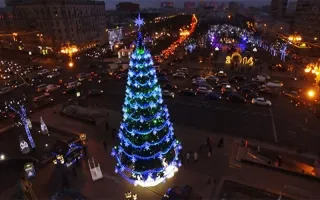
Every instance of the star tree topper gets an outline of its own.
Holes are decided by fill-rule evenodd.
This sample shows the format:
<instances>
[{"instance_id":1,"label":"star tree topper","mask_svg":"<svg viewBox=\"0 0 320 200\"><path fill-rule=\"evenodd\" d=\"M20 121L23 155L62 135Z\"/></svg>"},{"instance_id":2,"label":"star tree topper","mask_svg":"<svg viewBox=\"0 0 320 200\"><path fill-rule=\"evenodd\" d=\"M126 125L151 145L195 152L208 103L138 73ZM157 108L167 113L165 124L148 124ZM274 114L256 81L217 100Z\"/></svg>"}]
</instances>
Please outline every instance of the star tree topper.
<instances>
[{"instance_id":1,"label":"star tree topper","mask_svg":"<svg viewBox=\"0 0 320 200\"><path fill-rule=\"evenodd\" d=\"M134 22L135 22L135 26L138 26L138 30L140 30L141 26L142 26L146 23L144 21L140 16L140 14L138 14L138 18L136 18Z\"/></svg>"}]
</instances>

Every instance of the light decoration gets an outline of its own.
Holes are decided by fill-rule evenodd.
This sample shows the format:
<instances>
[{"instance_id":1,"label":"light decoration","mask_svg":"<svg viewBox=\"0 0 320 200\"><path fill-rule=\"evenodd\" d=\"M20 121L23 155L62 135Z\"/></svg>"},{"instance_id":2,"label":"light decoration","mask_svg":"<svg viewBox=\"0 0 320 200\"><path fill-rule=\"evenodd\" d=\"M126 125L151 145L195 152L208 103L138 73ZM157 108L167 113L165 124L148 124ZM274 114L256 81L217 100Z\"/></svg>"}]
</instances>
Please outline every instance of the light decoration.
<instances>
[{"instance_id":1,"label":"light decoration","mask_svg":"<svg viewBox=\"0 0 320 200\"><path fill-rule=\"evenodd\" d=\"M237 63L245 65L252 66L254 65L253 57L247 58L249 57L242 57L238 52L234 52L231 56L226 56L226 59L225 64L231 64L233 61L233 63ZM238 60L237 60L234 58L238 58Z\"/></svg>"},{"instance_id":2,"label":"light decoration","mask_svg":"<svg viewBox=\"0 0 320 200\"><path fill-rule=\"evenodd\" d=\"M24 140L22 136L19 137L19 141L20 151L24 154L26 154L30 152L30 149L28 143Z\"/></svg>"},{"instance_id":3,"label":"light decoration","mask_svg":"<svg viewBox=\"0 0 320 200\"><path fill-rule=\"evenodd\" d=\"M311 73L315 75L315 81L316 87L320 88L319 87L320 77L320 62L315 62L317 63L311 63L307 65L304 71L306 72L304 73Z\"/></svg>"},{"instance_id":4,"label":"light decoration","mask_svg":"<svg viewBox=\"0 0 320 200\"><path fill-rule=\"evenodd\" d=\"M120 141L119 145L113 148L111 154L116 159L117 163L114 171L118 173L129 182L135 185L139 185L143 187L150 187L158 185L174 175L181 163L178 158L180 150L182 149L181 143L175 139L173 125L170 121L169 116L168 109L163 103L161 88L157 79L156 71L153 65L152 57L149 51L144 48L142 34L139 30L136 48L130 58L128 77L124 103L122 110L123 114L123 121L121 122L118 134ZM167 161L167 165L163 165L163 158Z\"/></svg>"},{"instance_id":5,"label":"light decoration","mask_svg":"<svg viewBox=\"0 0 320 200\"><path fill-rule=\"evenodd\" d=\"M24 128L30 144L32 149L36 147L32 135L30 131L30 125L29 121L31 122L27 117L27 112L23 104L19 101L18 101L13 100L9 102L5 102L5 108L8 110L14 111L17 115L19 115L21 123L20 121L17 125L23 125Z\"/></svg>"},{"instance_id":6,"label":"light decoration","mask_svg":"<svg viewBox=\"0 0 320 200\"><path fill-rule=\"evenodd\" d=\"M161 54L164 58L168 58L169 56L169 55L173 54L177 47L185 41L195 30L196 26L198 22L198 20L195 14L193 14L192 17L192 21L190 25L190 29L187 31L191 34L187 35L180 35L179 39L177 40L173 43L166 49L161 52Z\"/></svg>"},{"instance_id":7,"label":"light decoration","mask_svg":"<svg viewBox=\"0 0 320 200\"><path fill-rule=\"evenodd\" d=\"M76 53L76 51L77 53L79 49L74 45L70 45L70 43L67 43L67 46L63 47L62 48L60 52L64 54L67 54L69 57L70 61L69 61L68 65L71 69L74 65L74 64L72 60L72 55Z\"/></svg>"},{"instance_id":8,"label":"light decoration","mask_svg":"<svg viewBox=\"0 0 320 200\"><path fill-rule=\"evenodd\" d=\"M63 151L62 153L58 153L52 152L52 153L55 157L55 159L53 161L54 164L62 164L66 166L66 167L70 167L72 165L79 159L83 156L82 153L82 146L80 145L74 144L76 143L72 143L68 145L68 150L64 155Z\"/></svg>"},{"instance_id":9,"label":"light decoration","mask_svg":"<svg viewBox=\"0 0 320 200\"><path fill-rule=\"evenodd\" d=\"M285 61L287 54L287 50L286 52L287 48L287 45L286 44L282 45L282 46L280 50L280 56L281 60L285 62Z\"/></svg>"},{"instance_id":10,"label":"light decoration","mask_svg":"<svg viewBox=\"0 0 320 200\"><path fill-rule=\"evenodd\" d=\"M40 117L40 127L41 131L43 134L48 135L49 133L48 129L42 117Z\"/></svg>"}]
</instances>

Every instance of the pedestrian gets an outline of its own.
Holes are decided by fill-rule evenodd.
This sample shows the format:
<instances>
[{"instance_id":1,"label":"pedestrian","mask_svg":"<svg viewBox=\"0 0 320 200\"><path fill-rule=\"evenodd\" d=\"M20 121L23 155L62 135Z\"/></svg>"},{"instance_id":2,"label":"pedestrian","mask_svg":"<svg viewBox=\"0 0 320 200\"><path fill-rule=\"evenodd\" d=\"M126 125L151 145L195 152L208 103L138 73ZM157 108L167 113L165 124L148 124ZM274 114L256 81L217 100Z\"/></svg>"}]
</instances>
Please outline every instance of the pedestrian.
<instances>
[{"instance_id":1,"label":"pedestrian","mask_svg":"<svg viewBox=\"0 0 320 200\"><path fill-rule=\"evenodd\" d=\"M186 156L187 162L188 164L190 159L191 154L189 151Z\"/></svg>"},{"instance_id":2,"label":"pedestrian","mask_svg":"<svg viewBox=\"0 0 320 200\"><path fill-rule=\"evenodd\" d=\"M113 140L115 139L116 135L116 129L112 129L111 135Z\"/></svg>"},{"instance_id":3,"label":"pedestrian","mask_svg":"<svg viewBox=\"0 0 320 200\"><path fill-rule=\"evenodd\" d=\"M109 124L110 123L106 122L106 126L105 127L107 132L109 129Z\"/></svg>"},{"instance_id":4,"label":"pedestrian","mask_svg":"<svg viewBox=\"0 0 320 200\"><path fill-rule=\"evenodd\" d=\"M83 152L86 157L87 155L87 151L86 146L83 146Z\"/></svg>"},{"instance_id":5,"label":"pedestrian","mask_svg":"<svg viewBox=\"0 0 320 200\"><path fill-rule=\"evenodd\" d=\"M209 174L208 177L207 184L209 184L209 186L212 182L212 178Z\"/></svg>"},{"instance_id":6,"label":"pedestrian","mask_svg":"<svg viewBox=\"0 0 320 200\"><path fill-rule=\"evenodd\" d=\"M222 148L224 145L224 138L223 137L219 140L218 147L218 148Z\"/></svg>"},{"instance_id":7,"label":"pedestrian","mask_svg":"<svg viewBox=\"0 0 320 200\"><path fill-rule=\"evenodd\" d=\"M106 141L103 141L103 146L105 151L107 151L107 145Z\"/></svg>"},{"instance_id":8,"label":"pedestrian","mask_svg":"<svg viewBox=\"0 0 320 200\"><path fill-rule=\"evenodd\" d=\"M74 167L72 168L73 174L76 178L77 175L76 168Z\"/></svg>"},{"instance_id":9,"label":"pedestrian","mask_svg":"<svg viewBox=\"0 0 320 200\"><path fill-rule=\"evenodd\" d=\"M211 145L211 138L209 137L208 136L206 141L207 147L209 147L210 149Z\"/></svg>"},{"instance_id":10,"label":"pedestrian","mask_svg":"<svg viewBox=\"0 0 320 200\"><path fill-rule=\"evenodd\" d=\"M194 152L194 160L196 163L198 159L198 155L197 152Z\"/></svg>"},{"instance_id":11,"label":"pedestrian","mask_svg":"<svg viewBox=\"0 0 320 200\"><path fill-rule=\"evenodd\" d=\"M76 161L77 166L81 166L79 165L81 164L79 158L77 156Z\"/></svg>"},{"instance_id":12,"label":"pedestrian","mask_svg":"<svg viewBox=\"0 0 320 200\"><path fill-rule=\"evenodd\" d=\"M209 159L212 155L212 147L211 146L209 148L208 155Z\"/></svg>"},{"instance_id":13,"label":"pedestrian","mask_svg":"<svg viewBox=\"0 0 320 200\"><path fill-rule=\"evenodd\" d=\"M260 146L257 146L257 152L260 152Z\"/></svg>"}]
</instances>

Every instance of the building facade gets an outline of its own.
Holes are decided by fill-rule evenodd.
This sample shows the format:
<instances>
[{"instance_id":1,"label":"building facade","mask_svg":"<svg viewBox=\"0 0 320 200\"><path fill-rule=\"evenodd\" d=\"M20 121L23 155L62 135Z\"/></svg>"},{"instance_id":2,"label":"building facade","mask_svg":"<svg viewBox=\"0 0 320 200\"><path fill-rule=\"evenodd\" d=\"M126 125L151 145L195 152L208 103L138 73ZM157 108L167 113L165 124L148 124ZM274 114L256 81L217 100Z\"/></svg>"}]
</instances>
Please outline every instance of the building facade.
<instances>
[{"instance_id":1,"label":"building facade","mask_svg":"<svg viewBox=\"0 0 320 200\"><path fill-rule=\"evenodd\" d=\"M283 18L286 13L288 2L288 0L272 0L271 2L270 11L273 18L278 19L278 20Z\"/></svg>"},{"instance_id":2,"label":"building facade","mask_svg":"<svg viewBox=\"0 0 320 200\"><path fill-rule=\"evenodd\" d=\"M116 10L118 11L131 12L135 12L135 13L140 11L140 5L136 3L128 2L121 2L116 5Z\"/></svg>"},{"instance_id":3,"label":"building facade","mask_svg":"<svg viewBox=\"0 0 320 200\"><path fill-rule=\"evenodd\" d=\"M49 0L19 1L15 0L6 2L12 9L12 14L14 19L13 24L19 28L16 29L18 36L23 35L18 32L23 32L27 31L36 33L32 36L36 41L34 44L38 50L49 48L58 51L68 43L78 46L81 49L91 47L97 44L102 44L107 42L107 35L105 32L107 20L104 2L82 0ZM21 40L26 46L26 41Z\"/></svg>"},{"instance_id":4,"label":"building facade","mask_svg":"<svg viewBox=\"0 0 320 200\"><path fill-rule=\"evenodd\" d=\"M296 12L294 22L294 27L293 29L300 34L305 41L311 41L320 40L320 28L319 24L320 20L320 1L318 0L298 0L296 8Z\"/></svg>"}]
</instances>

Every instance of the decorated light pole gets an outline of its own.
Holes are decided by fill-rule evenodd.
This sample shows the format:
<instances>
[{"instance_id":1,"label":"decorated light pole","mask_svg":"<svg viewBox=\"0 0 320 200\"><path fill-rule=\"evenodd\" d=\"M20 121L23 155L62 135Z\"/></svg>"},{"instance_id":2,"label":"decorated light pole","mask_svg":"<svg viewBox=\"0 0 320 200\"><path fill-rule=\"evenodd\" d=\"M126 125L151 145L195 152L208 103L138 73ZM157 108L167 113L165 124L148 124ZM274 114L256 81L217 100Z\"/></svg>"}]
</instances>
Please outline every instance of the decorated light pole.
<instances>
[{"instance_id":1,"label":"decorated light pole","mask_svg":"<svg viewBox=\"0 0 320 200\"><path fill-rule=\"evenodd\" d=\"M78 52L78 48L74 45L70 45L69 42L66 47L62 47L61 52L62 53L67 54L69 56L70 60L68 64L68 65L70 68L74 66L73 60L72 59L72 55L77 52Z\"/></svg>"},{"instance_id":2,"label":"decorated light pole","mask_svg":"<svg viewBox=\"0 0 320 200\"><path fill-rule=\"evenodd\" d=\"M32 129L32 125L30 119L27 118L27 112L25 106L19 101L15 101L13 100L9 102L4 103L6 104L6 109L15 112L20 118L21 124L24 128L29 141L31 146L31 148L35 149L35 144L32 136L30 130L31 127Z\"/></svg>"},{"instance_id":3,"label":"decorated light pole","mask_svg":"<svg viewBox=\"0 0 320 200\"><path fill-rule=\"evenodd\" d=\"M311 73L315 75L315 83L317 88L319 89L320 75L320 63L318 62L314 63L311 63L307 65L305 69L305 73Z\"/></svg>"}]
</instances>

